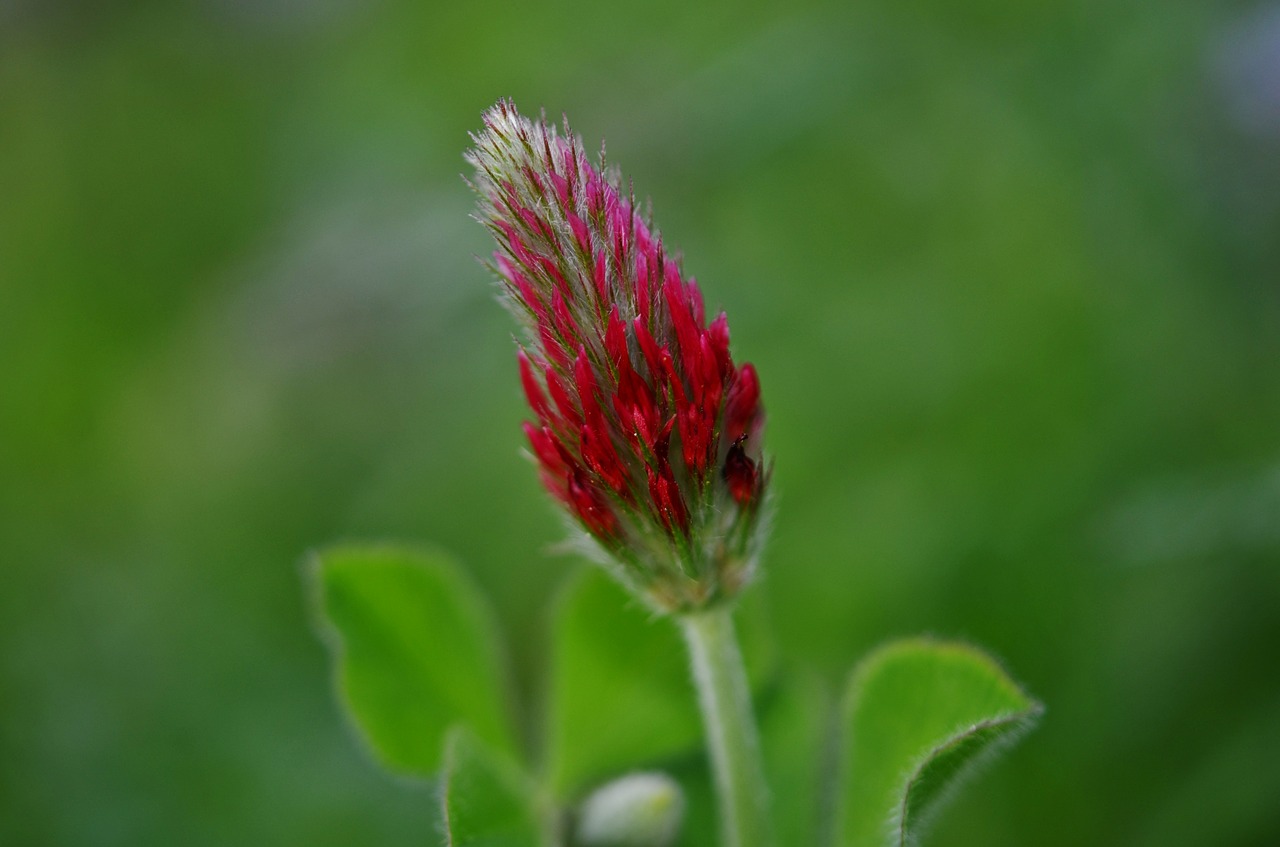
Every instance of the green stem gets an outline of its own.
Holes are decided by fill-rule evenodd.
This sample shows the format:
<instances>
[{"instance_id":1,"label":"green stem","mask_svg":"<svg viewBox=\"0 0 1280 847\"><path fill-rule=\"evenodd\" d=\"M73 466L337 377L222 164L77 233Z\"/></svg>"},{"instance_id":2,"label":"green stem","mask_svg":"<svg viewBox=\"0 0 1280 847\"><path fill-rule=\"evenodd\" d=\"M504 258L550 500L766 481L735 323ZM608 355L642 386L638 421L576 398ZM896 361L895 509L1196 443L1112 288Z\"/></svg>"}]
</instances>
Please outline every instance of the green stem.
<instances>
[{"instance_id":1,"label":"green stem","mask_svg":"<svg viewBox=\"0 0 1280 847\"><path fill-rule=\"evenodd\" d=\"M723 606L678 616L691 657L719 804L724 847L770 847L774 842L769 811L770 800L764 777L756 726L751 707L750 694L729 607Z\"/></svg>"}]
</instances>

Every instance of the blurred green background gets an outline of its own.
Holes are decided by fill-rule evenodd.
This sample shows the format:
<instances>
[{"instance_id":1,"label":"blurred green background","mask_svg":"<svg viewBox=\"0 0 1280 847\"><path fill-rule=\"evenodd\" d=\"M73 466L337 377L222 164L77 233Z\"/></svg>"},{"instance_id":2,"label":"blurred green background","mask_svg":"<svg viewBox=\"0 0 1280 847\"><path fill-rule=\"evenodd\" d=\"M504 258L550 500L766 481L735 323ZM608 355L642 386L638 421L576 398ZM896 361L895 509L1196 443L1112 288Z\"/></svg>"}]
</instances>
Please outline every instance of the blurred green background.
<instances>
[{"instance_id":1,"label":"blurred green background","mask_svg":"<svg viewBox=\"0 0 1280 847\"><path fill-rule=\"evenodd\" d=\"M536 691L547 599L574 562L551 551L561 529L520 452L522 406L507 320L474 256L490 249L459 175L468 132L497 97L571 116L591 148L603 137L708 295L730 313L736 351L761 371L780 505L763 588L786 653L839 681L854 658L889 636L928 631L986 645L1050 708L1040 730L966 794L939 824L933 845L1265 845L1280 839L1280 6L1256 3L881 0L728 5L275 0L128 3L0 0L0 843L7 845L432 844L434 804L429 789L391 780L368 762L341 723L300 591L297 563L308 547L344 538L431 540L465 561L500 609L527 691Z\"/></svg>"}]
</instances>

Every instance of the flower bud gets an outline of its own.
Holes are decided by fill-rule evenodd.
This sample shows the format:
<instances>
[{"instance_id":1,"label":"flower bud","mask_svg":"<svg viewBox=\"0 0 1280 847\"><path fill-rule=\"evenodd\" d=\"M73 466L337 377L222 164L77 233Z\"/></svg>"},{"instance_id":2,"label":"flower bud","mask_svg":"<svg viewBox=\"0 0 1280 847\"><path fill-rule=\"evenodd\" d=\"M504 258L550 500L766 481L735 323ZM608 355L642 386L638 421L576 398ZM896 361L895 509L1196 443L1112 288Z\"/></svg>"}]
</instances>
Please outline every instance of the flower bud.
<instances>
[{"instance_id":1,"label":"flower bud","mask_svg":"<svg viewBox=\"0 0 1280 847\"><path fill-rule=\"evenodd\" d=\"M614 574L658 612L692 611L731 597L750 581L761 540L769 471L760 449L764 418L758 375L750 364L736 365L731 357L728 321L722 312L708 322L702 293L631 195L621 192L619 174L591 162L566 123L562 133L545 121L529 121L506 100L489 110L468 159L475 167L480 220L498 241L490 268L499 280L503 300L525 330L517 353L520 381L534 418L524 428L544 486L569 514Z\"/></svg>"},{"instance_id":2,"label":"flower bud","mask_svg":"<svg viewBox=\"0 0 1280 847\"><path fill-rule=\"evenodd\" d=\"M613 781L596 790L580 806L576 829L576 843L584 847L668 847L677 839L684 812L684 797L679 785L670 777L660 772L630 774Z\"/></svg>"}]
</instances>

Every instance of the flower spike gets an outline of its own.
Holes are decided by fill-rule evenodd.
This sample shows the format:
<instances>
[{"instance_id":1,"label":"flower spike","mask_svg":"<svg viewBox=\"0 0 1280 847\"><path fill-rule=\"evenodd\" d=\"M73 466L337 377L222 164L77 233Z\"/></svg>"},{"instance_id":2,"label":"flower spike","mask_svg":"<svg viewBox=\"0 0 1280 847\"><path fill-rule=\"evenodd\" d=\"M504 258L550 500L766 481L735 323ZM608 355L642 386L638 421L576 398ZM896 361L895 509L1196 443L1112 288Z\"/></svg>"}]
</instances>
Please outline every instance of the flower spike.
<instances>
[{"instance_id":1,"label":"flower spike","mask_svg":"<svg viewBox=\"0 0 1280 847\"><path fill-rule=\"evenodd\" d=\"M566 120L564 129L523 117L509 100L490 108L467 159L475 168L480 220L494 233L497 249L489 266L500 282L502 297L523 326L525 338L517 353L521 384L534 417L524 428L544 486L605 555L608 567L656 611L687 613L733 597L751 579L765 521L761 517L769 474L760 446L764 418L756 370L749 364L735 365L730 355L728 318L721 312L708 324L701 290L664 247L660 235L616 174L590 162Z\"/></svg>"}]
</instances>

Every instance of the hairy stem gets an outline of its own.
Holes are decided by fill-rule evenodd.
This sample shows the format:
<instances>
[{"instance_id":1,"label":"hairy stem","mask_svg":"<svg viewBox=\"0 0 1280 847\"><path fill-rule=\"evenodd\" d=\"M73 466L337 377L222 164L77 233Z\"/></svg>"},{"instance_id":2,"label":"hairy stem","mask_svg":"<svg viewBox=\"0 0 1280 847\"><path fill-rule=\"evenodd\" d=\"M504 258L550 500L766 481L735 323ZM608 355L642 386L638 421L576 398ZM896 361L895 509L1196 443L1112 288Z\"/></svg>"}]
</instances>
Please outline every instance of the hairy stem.
<instances>
[{"instance_id":1,"label":"hairy stem","mask_svg":"<svg viewBox=\"0 0 1280 847\"><path fill-rule=\"evenodd\" d=\"M719 805L724 847L772 847L773 839L769 810L770 800L764 777L756 726L751 706L750 694L729 608L722 606L703 611L681 615L679 620L691 657Z\"/></svg>"}]
</instances>

